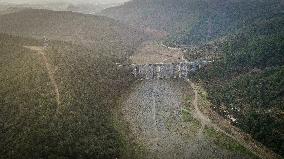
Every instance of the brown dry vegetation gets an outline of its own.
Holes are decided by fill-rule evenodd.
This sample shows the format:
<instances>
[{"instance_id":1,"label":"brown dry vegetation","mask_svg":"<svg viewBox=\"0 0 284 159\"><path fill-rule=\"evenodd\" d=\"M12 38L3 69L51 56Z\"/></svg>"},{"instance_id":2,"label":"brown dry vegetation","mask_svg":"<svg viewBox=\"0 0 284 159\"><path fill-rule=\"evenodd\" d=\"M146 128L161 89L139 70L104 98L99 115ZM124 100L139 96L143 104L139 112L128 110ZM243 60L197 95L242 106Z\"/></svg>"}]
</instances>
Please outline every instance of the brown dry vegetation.
<instances>
[{"instance_id":1,"label":"brown dry vegetation","mask_svg":"<svg viewBox=\"0 0 284 159\"><path fill-rule=\"evenodd\" d=\"M173 63L182 62L183 58L183 53L180 49L168 48L164 46L163 46L157 42L146 42L141 45L140 45L132 56L130 56L130 60L135 64L146 64L165 63Z\"/></svg>"}]
</instances>

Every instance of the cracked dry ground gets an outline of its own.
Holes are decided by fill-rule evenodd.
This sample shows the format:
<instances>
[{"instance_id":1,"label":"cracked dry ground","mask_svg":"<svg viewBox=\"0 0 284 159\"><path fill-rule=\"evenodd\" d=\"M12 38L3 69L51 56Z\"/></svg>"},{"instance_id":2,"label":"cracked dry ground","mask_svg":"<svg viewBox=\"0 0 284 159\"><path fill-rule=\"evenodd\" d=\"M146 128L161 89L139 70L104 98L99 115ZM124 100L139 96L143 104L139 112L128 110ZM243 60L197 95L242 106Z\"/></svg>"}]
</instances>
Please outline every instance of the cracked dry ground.
<instances>
[{"instance_id":1,"label":"cracked dry ground","mask_svg":"<svg viewBox=\"0 0 284 159\"><path fill-rule=\"evenodd\" d=\"M123 101L118 114L117 115L127 126L129 130L128 136L131 136L129 140L135 140L130 142L134 142L143 148L142 158L162 158L160 159L188 158L249 158L248 156L239 152L229 150L215 143L209 136L203 128L191 103L193 99L194 94L188 82L180 80L171 80L166 81L162 80L153 80L151 81L143 81L137 84L131 89L130 93L124 96L122 100Z\"/></svg>"}]
</instances>

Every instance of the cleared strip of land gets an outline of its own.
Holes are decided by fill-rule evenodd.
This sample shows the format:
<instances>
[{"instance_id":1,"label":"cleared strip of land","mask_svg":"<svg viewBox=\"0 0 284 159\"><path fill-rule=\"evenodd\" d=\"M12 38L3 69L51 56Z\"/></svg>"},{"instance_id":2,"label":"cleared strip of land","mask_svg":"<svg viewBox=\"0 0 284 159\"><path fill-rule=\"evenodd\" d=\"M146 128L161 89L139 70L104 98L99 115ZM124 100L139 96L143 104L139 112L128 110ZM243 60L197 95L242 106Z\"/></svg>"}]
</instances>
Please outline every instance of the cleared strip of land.
<instances>
[{"instance_id":1,"label":"cleared strip of land","mask_svg":"<svg viewBox=\"0 0 284 159\"><path fill-rule=\"evenodd\" d=\"M38 54L42 56L42 59L47 71L51 83L54 88L55 95L56 97L57 105L60 106L60 97L59 88L56 82L54 75L54 69L53 69L51 64L49 62L45 54L44 49L43 47L35 46L24 46L24 47L32 50L37 52Z\"/></svg>"}]
</instances>

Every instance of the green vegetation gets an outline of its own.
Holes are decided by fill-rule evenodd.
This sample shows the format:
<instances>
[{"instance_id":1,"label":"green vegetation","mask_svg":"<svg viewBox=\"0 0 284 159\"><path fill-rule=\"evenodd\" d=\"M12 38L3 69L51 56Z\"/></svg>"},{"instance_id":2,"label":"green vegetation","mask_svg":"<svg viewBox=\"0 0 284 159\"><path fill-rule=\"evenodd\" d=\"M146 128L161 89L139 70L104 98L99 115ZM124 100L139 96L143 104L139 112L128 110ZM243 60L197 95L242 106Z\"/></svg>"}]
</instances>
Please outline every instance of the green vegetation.
<instances>
[{"instance_id":1,"label":"green vegetation","mask_svg":"<svg viewBox=\"0 0 284 159\"><path fill-rule=\"evenodd\" d=\"M201 126L201 125L200 121L193 116L192 111L191 109L187 109L183 108L181 112L182 117L182 121L185 122L186 122L190 123L192 127L191 126L191 130L196 130L200 128Z\"/></svg>"},{"instance_id":2,"label":"green vegetation","mask_svg":"<svg viewBox=\"0 0 284 159\"><path fill-rule=\"evenodd\" d=\"M191 114L192 114L190 110L186 109L182 109L182 118L184 122L189 122L193 120L194 119Z\"/></svg>"},{"instance_id":3,"label":"green vegetation","mask_svg":"<svg viewBox=\"0 0 284 159\"><path fill-rule=\"evenodd\" d=\"M0 138L0 158L118 158L123 154L126 147L124 136L119 133L114 125L111 112L117 105L117 100L121 93L128 89L133 80L129 74L129 70L117 66L116 63L127 63L126 57L132 53L134 48L139 44L142 38L141 34L134 29L120 23L109 18L69 12L57 12L45 10L24 9L21 11L0 16L0 26L1 30L0 37L0 110L0 125L1 129ZM23 46L43 46L43 41L34 39L42 39L44 36L49 39L47 48L44 52L59 89L60 99L60 105L57 104L55 91L44 62L43 56L37 52ZM132 150L128 149L130 154Z\"/></svg>"},{"instance_id":4,"label":"green vegetation","mask_svg":"<svg viewBox=\"0 0 284 159\"><path fill-rule=\"evenodd\" d=\"M61 104L57 106L54 89L49 79L48 74L41 55L36 52L23 47L24 45L41 46L40 42L32 39L16 37L4 34L0 34L0 63L1 67L0 74L0 100L0 123L1 127L0 140L0 149L1 158L39 158L43 157L52 158L112 158L119 157L124 148L123 139L113 127L111 115L110 111L116 106L116 99L123 90L127 89L131 82L131 78L125 75L129 71L117 68L114 62L124 60L109 56L110 52L101 48L94 50L76 45L58 41L50 41L48 50L45 51L47 58L52 66L56 68L55 75L56 81L59 86ZM58 107L59 113L56 111Z\"/></svg>"},{"instance_id":5,"label":"green vegetation","mask_svg":"<svg viewBox=\"0 0 284 159\"><path fill-rule=\"evenodd\" d=\"M148 27L155 30L170 32L175 32L182 31L189 28L190 24L197 20L196 17L198 16L195 14L196 10L196 6L203 2L195 0L196 4L192 5L194 2L186 0L151 0L146 2L143 0L134 0L125 3L124 5L112 8L109 8L103 11L102 14L113 18L118 19L124 22L132 24L141 28L145 28Z\"/></svg>"},{"instance_id":6,"label":"green vegetation","mask_svg":"<svg viewBox=\"0 0 284 159\"><path fill-rule=\"evenodd\" d=\"M82 45L93 48L100 47L108 48L110 54L118 56L122 56L126 53L130 54L133 49L140 43L143 38L143 35L135 29L128 26L120 23L112 19L106 17L83 14L71 12L64 11L58 12L46 10L32 9L23 9L21 11L0 16L0 29L2 33L6 33L18 36L19 35L26 37L31 37L41 39L45 36L46 38L54 40L66 41ZM118 49L125 50L118 53ZM122 55L117 54L121 53Z\"/></svg>"},{"instance_id":7,"label":"green vegetation","mask_svg":"<svg viewBox=\"0 0 284 159\"><path fill-rule=\"evenodd\" d=\"M141 0L134 0L124 4L124 5L104 10L103 14L121 21L132 24L141 28L149 28L168 33L168 37L164 43L169 46L176 46L205 44L207 42L220 38L252 23L255 19L262 18L270 19L273 15L282 14L283 9L283 5L280 0L265 0L261 1L257 0L229 0L225 1L215 0L151 0L147 1Z\"/></svg>"},{"instance_id":8,"label":"green vegetation","mask_svg":"<svg viewBox=\"0 0 284 159\"><path fill-rule=\"evenodd\" d=\"M269 20L258 21L250 26L244 28L228 38L219 48L223 54L222 59L216 62L199 73L197 78L201 79L208 92L208 97L213 104L217 106L215 110L224 115L233 115L237 120L236 125L245 131L249 133L256 139L279 154L283 156L283 139L284 129L283 124L284 98L283 94L284 86L284 56L283 51L284 47L283 20L283 16L276 16Z\"/></svg>"},{"instance_id":9,"label":"green vegetation","mask_svg":"<svg viewBox=\"0 0 284 159\"><path fill-rule=\"evenodd\" d=\"M196 13L198 16L198 21L192 25L190 30L182 32L182 34L170 36L171 37L165 41L167 45L177 46L190 45L195 45L204 44L213 40L220 38L238 30L238 29L249 25L254 21L258 19L269 19L274 16L278 14L282 14L283 6L279 0L272 0L268 1L266 0L262 1L256 0L240 0L236 1L234 0L222 1L216 0L210 1L206 0L200 1L195 1L193 0L191 6L195 6Z\"/></svg>"},{"instance_id":10,"label":"green vegetation","mask_svg":"<svg viewBox=\"0 0 284 159\"><path fill-rule=\"evenodd\" d=\"M186 99L187 102L191 103L193 99L192 98L194 97L190 96L187 96Z\"/></svg>"},{"instance_id":11,"label":"green vegetation","mask_svg":"<svg viewBox=\"0 0 284 159\"><path fill-rule=\"evenodd\" d=\"M227 150L241 153L242 154L246 154L250 156L252 158L259 158L250 152L244 147L238 143L233 139L220 132L215 131L213 128L209 128L207 127L203 130L205 130L205 134L217 145Z\"/></svg>"}]
</instances>

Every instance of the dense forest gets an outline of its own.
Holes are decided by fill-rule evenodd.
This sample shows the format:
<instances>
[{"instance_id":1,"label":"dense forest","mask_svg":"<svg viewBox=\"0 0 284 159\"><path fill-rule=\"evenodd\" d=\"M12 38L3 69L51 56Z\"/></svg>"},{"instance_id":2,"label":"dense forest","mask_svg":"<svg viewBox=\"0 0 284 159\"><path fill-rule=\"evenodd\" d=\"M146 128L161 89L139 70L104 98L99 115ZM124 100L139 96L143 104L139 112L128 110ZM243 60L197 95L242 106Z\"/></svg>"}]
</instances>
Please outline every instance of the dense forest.
<instances>
[{"instance_id":1,"label":"dense forest","mask_svg":"<svg viewBox=\"0 0 284 159\"><path fill-rule=\"evenodd\" d=\"M38 9L24 9L14 13L7 14L0 16L0 32L15 35L20 35L26 37L32 37L37 39L41 39L45 37L49 39L56 40L66 41L86 46L92 48L100 47L109 48L113 56L127 56L119 53L127 52L131 52L141 41L144 37L137 29L130 27L112 19L106 17L90 15L65 11L56 12L54 11ZM113 52L118 49L125 51L117 52Z\"/></svg>"},{"instance_id":2,"label":"dense forest","mask_svg":"<svg viewBox=\"0 0 284 159\"><path fill-rule=\"evenodd\" d=\"M107 9L102 12L102 14L123 21L121 22L129 23L138 27L147 28L147 27L167 33L168 36L164 42L169 46L173 46L194 45L203 44L207 42L223 36L249 24L253 21L259 18L269 18L276 14L282 14L283 7L284 7L280 0L263 1L255 0L187 0L134 0L128 2L121 6Z\"/></svg>"},{"instance_id":3,"label":"dense forest","mask_svg":"<svg viewBox=\"0 0 284 159\"><path fill-rule=\"evenodd\" d=\"M43 46L43 40L37 40L4 34L0 34L0 63L1 67L0 74L0 100L0 124L1 128L0 139L0 149L1 158L94 158L112 158L119 157L124 148L123 139L113 126L111 114L112 109L116 106L116 99L118 95L130 86L132 82L131 76L126 76L129 71L117 67L116 62L125 62L125 57L120 55L125 55L124 49L117 48L110 51L110 48L100 47L92 48L66 42L49 40L49 45L45 52L47 59L54 70L54 77L59 89L60 97L60 104L56 103L55 92L49 77L41 55L36 52L24 47L25 46ZM117 53L116 57L112 54Z\"/></svg>"},{"instance_id":4,"label":"dense forest","mask_svg":"<svg viewBox=\"0 0 284 159\"><path fill-rule=\"evenodd\" d=\"M0 128L0 158L118 158L124 150L125 145L124 138L115 130L111 113L113 109L117 104L117 98L134 82L127 69L118 67L117 63L128 63L126 57L133 53L133 49L138 45L144 37L135 29L122 24L110 18L69 12L56 12L47 10L29 9L24 9L16 12L4 13L0 17L0 75ZM43 50L42 53L25 46L36 46ZM43 49L44 44L49 47ZM55 77L51 80L50 74ZM59 87L55 89L54 83Z\"/></svg>"},{"instance_id":5,"label":"dense forest","mask_svg":"<svg viewBox=\"0 0 284 159\"><path fill-rule=\"evenodd\" d=\"M223 54L222 59L215 62L213 65L209 66L199 73L197 78L201 79L208 91L209 97L213 104L217 106L216 110L225 116L232 114L238 121L234 124L251 134L259 141L271 148L283 156L283 141L282 137L284 128L283 126L284 122L283 113L284 107L284 96L283 92L284 88L284 56L283 51L284 47L283 16L277 16L269 20L263 21L258 21L250 26L244 28L238 31L238 33L229 36L225 42L219 45L219 49Z\"/></svg>"}]
</instances>

